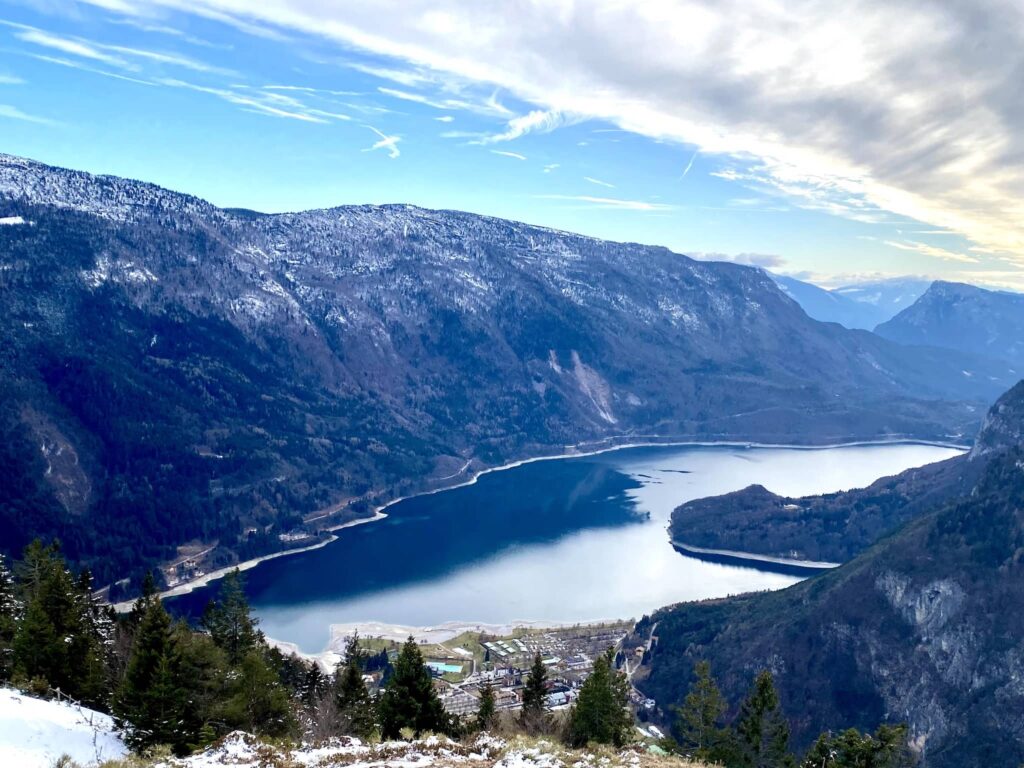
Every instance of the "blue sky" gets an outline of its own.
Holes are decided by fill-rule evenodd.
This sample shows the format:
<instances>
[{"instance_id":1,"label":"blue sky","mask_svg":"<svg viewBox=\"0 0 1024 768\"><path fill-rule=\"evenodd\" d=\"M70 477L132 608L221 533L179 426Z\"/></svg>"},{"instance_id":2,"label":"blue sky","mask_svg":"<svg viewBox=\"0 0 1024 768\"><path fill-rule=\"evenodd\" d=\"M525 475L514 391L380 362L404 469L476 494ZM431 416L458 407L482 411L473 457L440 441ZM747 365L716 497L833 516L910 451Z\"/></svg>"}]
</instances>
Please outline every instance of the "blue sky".
<instances>
[{"instance_id":1,"label":"blue sky","mask_svg":"<svg viewBox=\"0 0 1024 768\"><path fill-rule=\"evenodd\" d=\"M992 23L932 14L908 2L901 10L909 36L878 49L893 20L880 17L884 4L852 3L868 24L823 14L821 3L793 2L793 19L755 1L729 17L731 3L669 2L655 14L618 3L329 2L269 0L258 5L234 0L163 0L14 3L0 2L0 150L64 166L143 179L227 205L278 212L351 203L403 202L491 214L613 239L662 244L687 254L751 262L830 284L908 273L1023 288L1020 187L1022 118L1009 106L1014 65L1024 47L1007 38L997 13L1013 5L978 3L978 16L992 9ZM921 71L914 46L930 61L965 35L989 35L1002 69L988 70L987 60L951 60L949 70ZM971 97L947 95L958 81Z\"/></svg>"}]
</instances>

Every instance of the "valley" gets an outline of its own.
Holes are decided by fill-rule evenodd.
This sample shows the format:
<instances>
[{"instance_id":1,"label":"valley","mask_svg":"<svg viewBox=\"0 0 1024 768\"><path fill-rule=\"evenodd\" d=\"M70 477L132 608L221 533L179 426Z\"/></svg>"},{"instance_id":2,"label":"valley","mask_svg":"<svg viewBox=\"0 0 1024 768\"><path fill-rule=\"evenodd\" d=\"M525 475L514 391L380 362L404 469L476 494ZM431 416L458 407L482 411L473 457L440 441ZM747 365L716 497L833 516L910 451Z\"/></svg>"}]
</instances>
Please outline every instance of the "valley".
<instances>
[{"instance_id":1,"label":"valley","mask_svg":"<svg viewBox=\"0 0 1024 768\"><path fill-rule=\"evenodd\" d=\"M361 626L387 624L433 627L453 622L507 625L534 622L562 625L603 620L637 618L665 604L785 587L799 580L799 576L775 572L766 564L737 568L681 555L673 548L665 528L678 501L716 495L757 480L788 494L821 493L869 485L878 476L960 455L959 449L923 444L881 444L815 448L724 446L663 446L631 447L593 455L537 461L482 475L472 485L400 501L385 509L386 519L343 531L337 540L322 548L262 563L247 572L246 591L266 635L312 653L340 648L347 633L329 631L332 625ZM217 588L215 583L169 601L170 609L197 617Z\"/></svg>"}]
</instances>

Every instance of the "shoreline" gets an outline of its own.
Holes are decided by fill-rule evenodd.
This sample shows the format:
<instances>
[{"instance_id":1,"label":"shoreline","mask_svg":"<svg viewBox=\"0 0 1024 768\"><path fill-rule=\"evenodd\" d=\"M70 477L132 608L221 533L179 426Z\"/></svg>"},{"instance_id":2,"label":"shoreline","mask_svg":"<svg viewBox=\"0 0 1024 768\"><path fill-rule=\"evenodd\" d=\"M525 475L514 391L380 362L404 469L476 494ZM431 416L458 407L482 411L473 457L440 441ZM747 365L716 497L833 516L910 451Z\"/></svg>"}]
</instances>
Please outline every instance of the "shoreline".
<instances>
[{"instance_id":1,"label":"shoreline","mask_svg":"<svg viewBox=\"0 0 1024 768\"><path fill-rule=\"evenodd\" d=\"M385 510L394 505L407 500L472 486L484 475L513 469L538 462L590 457L627 449L665 447L721 448L810 450L827 450L856 447L899 445L925 445L967 451L971 446L951 442L904 437L899 437L848 441L836 443L806 444L766 443L739 440L701 441L666 438L661 440L652 436L648 441L620 443L594 449L524 458L479 470L463 481L395 498L375 508L371 516L348 521L325 529L333 535L324 540L308 546L277 551L207 573L158 593L160 600L188 594L225 576L233 570L246 571L265 561L323 548L339 538L334 532L350 527L378 521L387 518ZM127 612L135 602L131 600L112 604L117 612ZM471 458L462 471L472 463Z\"/></svg>"},{"instance_id":2,"label":"shoreline","mask_svg":"<svg viewBox=\"0 0 1024 768\"><path fill-rule=\"evenodd\" d=\"M442 645L467 632L494 635L500 637L511 636L517 628L530 631L564 629L576 627L598 627L610 625L635 625L636 618L569 621L545 620L518 620L496 623L452 620L429 626L417 626L378 621L363 621L329 624L329 638L324 648L317 652L304 652L296 643L267 637L267 642L280 650L295 654L304 659L317 662L329 672L343 655L346 641L356 631L361 638L382 639L402 644L410 635L421 643Z\"/></svg>"},{"instance_id":3,"label":"shoreline","mask_svg":"<svg viewBox=\"0 0 1024 768\"><path fill-rule=\"evenodd\" d=\"M754 567L754 563L765 566L764 570L770 570L774 568L783 573L795 573L801 575L811 575L824 572L839 567L842 563L785 558L742 551L697 547L670 538L670 543L677 552L699 559L726 564Z\"/></svg>"}]
</instances>

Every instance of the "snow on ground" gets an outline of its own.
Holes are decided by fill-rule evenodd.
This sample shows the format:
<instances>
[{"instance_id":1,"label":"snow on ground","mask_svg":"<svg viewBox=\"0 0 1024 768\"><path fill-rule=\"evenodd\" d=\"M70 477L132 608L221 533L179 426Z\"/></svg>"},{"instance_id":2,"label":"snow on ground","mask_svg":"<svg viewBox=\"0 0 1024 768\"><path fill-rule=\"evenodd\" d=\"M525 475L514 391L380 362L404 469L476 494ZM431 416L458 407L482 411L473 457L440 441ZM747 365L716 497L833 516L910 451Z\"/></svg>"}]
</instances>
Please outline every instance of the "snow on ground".
<instances>
[{"instance_id":1,"label":"snow on ground","mask_svg":"<svg viewBox=\"0 0 1024 768\"><path fill-rule=\"evenodd\" d=\"M0 765L21 768L49 768L65 753L82 766L96 766L104 761L124 756L128 751L117 734L110 716L69 704L38 699L23 695L12 689L2 688L0 692Z\"/></svg>"},{"instance_id":2,"label":"snow on ground","mask_svg":"<svg viewBox=\"0 0 1024 768\"><path fill-rule=\"evenodd\" d=\"M462 743L434 736L410 742L390 742L367 744L351 738L335 739L317 746L307 746L286 750L267 745L245 733L235 731L204 752L181 759L171 759L158 764L153 768L263 768L267 766L293 766L297 768L696 768L698 764L663 759L636 748L617 751L606 748L578 751L568 750L550 741L517 738L510 742L483 733L470 743Z\"/></svg>"},{"instance_id":3,"label":"snow on ground","mask_svg":"<svg viewBox=\"0 0 1024 768\"><path fill-rule=\"evenodd\" d=\"M500 752L506 747L505 741L483 734L472 743L464 744L441 737L431 737L411 742L390 742L366 744L355 738L334 739L324 744L283 750L270 746L243 732L234 732L203 752L181 759L174 759L158 764L157 768L216 768L220 766L231 766L235 768L262 768L262 766L282 764L304 768L319 768L329 766L342 766L349 768L436 768L466 763L468 768L474 764L494 765Z\"/></svg>"}]
</instances>

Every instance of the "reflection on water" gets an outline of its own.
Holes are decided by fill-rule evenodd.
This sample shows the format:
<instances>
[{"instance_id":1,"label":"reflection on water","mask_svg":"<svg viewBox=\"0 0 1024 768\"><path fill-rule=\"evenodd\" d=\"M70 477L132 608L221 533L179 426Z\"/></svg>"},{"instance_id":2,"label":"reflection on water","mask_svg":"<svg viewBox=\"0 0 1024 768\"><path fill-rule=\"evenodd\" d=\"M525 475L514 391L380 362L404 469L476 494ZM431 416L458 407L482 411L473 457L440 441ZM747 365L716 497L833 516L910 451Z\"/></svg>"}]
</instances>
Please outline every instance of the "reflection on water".
<instances>
[{"instance_id":1,"label":"reflection on water","mask_svg":"<svg viewBox=\"0 0 1024 768\"><path fill-rule=\"evenodd\" d=\"M672 509L687 500L732 491L757 482L784 496L822 493L866 485L879 477L949 457L956 451L936 446L901 444L818 449L693 447L631 448L590 457L537 462L483 476L475 485L403 501L389 508L387 520L341 531L339 540L321 549L264 562L247 573L247 592L267 634L315 653L326 644L330 623L374 621L423 626L456 620L502 623L518 620L574 621L636 617L668 603L789 586L797 577L700 561L680 555L670 546L665 529ZM197 612L212 594L209 587L171 602L176 611Z\"/></svg>"}]
</instances>

